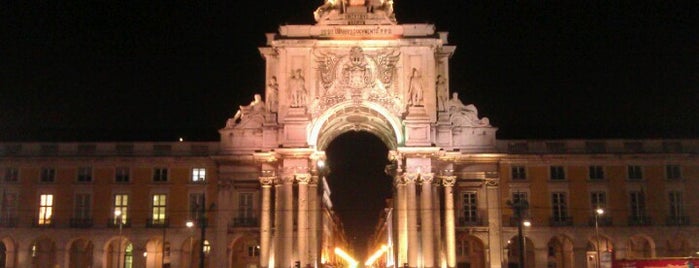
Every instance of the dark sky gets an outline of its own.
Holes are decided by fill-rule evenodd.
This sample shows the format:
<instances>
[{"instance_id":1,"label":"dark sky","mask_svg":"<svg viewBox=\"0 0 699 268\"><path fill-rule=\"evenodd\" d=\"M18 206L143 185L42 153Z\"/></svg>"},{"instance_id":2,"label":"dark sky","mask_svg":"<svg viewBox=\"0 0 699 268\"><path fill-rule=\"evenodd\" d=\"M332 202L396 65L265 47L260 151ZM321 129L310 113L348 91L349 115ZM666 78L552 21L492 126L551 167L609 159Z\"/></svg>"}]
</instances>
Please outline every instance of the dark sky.
<instances>
[{"instance_id":1,"label":"dark sky","mask_svg":"<svg viewBox=\"0 0 699 268\"><path fill-rule=\"evenodd\" d=\"M152 1L6 1L0 4L0 141L173 141L180 137L190 140L218 140L218 131L241 104L249 103L254 93L262 93L264 86L264 62L256 48L265 44L265 33L276 31L280 24L313 24L312 12L322 1L247 1L244 7L241 1L194 1L179 3ZM698 9L695 1L494 1L419 1L395 0L395 11L399 23L434 23L438 31L450 31L449 40L458 47L451 61L451 90L458 91L464 103L474 103L498 130L498 138L699 138L699 35L696 29ZM370 137L354 137L358 144L373 144ZM373 174L355 173L346 176L363 179ZM340 138L337 144L354 144Z\"/></svg>"}]
</instances>

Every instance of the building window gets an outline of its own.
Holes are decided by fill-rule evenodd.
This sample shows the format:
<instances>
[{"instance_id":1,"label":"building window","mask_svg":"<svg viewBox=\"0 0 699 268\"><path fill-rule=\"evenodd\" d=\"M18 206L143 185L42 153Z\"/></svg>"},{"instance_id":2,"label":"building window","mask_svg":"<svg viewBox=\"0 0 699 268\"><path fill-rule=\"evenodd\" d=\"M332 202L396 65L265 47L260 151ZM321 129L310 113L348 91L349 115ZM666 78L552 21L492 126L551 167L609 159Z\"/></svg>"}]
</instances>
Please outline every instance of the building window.
<instances>
[{"instance_id":1,"label":"building window","mask_svg":"<svg viewBox=\"0 0 699 268\"><path fill-rule=\"evenodd\" d=\"M152 225L161 225L166 224L166 215L167 199L167 195L163 194L153 194L152 197Z\"/></svg>"},{"instance_id":2,"label":"building window","mask_svg":"<svg viewBox=\"0 0 699 268\"><path fill-rule=\"evenodd\" d=\"M114 195L113 208L113 215L115 215L113 222L115 226L119 224L119 219L121 219L121 223L123 224L127 224L129 217L128 209L129 199L129 195L127 194L116 194ZM116 216L116 212L120 210L120 215L118 219Z\"/></svg>"},{"instance_id":3,"label":"building window","mask_svg":"<svg viewBox=\"0 0 699 268\"><path fill-rule=\"evenodd\" d=\"M80 182L91 182L92 180L92 168L90 167L80 167L79 169L78 167L78 172L77 181Z\"/></svg>"},{"instance_id":4,"label":"building window","mask_svg":"<svg viewBox=\"0 0 699 268\"><path fill-rule=\"evenodd\" d=\"M561 166L551 166L550 169L550 179L553 180L564 180L566 179L565 172L564 168Z\"/></svg>"},{"instance_id":5,"label":"building window","mask_svg":"<svg viewBox=\"0 0 699 268\"><path fill-rule=\"evenodd\" d=\"M633 165L629 165L627 169L628 169L628 179L631 180L641 180L643 179L643 175L641 166Z\"/></svg>"},{"instance_id":6,"label":"building window","mask_svg":"<svg viewBox=\"0 0 699 268\"><path fill-rule=\"evenodd\" d=\"M7 167L5 170L4 177L5 178L3 178L5 182L17 182L19 178L19 169L14 167Z\"/></svg>"},{"instance_id":7,"label":"building window","mask_svg":"<svg viewBox=\"0 0 699 268\"><path fill-rule=\"evenodd\" d=\"M515 180L524 180L527 178L526 174L526 170L524 166L513 166L512 169L512 179Z\"/></svg>"},{"instance_id":8,"label":"building window","mask_svg":"<svg viewBox=\"0 0 699 268\"><path fill-rule=\"evenodd\" d=\"M198 220L200 217L204 199L204 194L202 193L190 193L189 196L189 218L194 220Z\"/></svg>"},{"instance_id":9,"label":"building window","mask_svg":"<svg viewBox=\"0 0 699 268\"><path fill-rule=\"evenodd\" d=\"M528 196L526 192L513 192L512 195L512 202L515 203L522 201L527 202L528 202Z\"/></svg>"},{"instance_id":10,"label":"building window","mask_svg":"<svg viewBox=\"0 0 699 268\"><path fill-rule=\"evenodd\" d=\"M632 220L638 222L642 222L645 218L646 213L644 192L640 191L634 191L630 193L630 215Z\"/></svg>"},{"instance_id":11,"label":"building window","mask_svg":"<svg viewBox=\"0 0 699 268\"><path fill-rule=\"evenodd\" d=\"M566 222L568 219L567 206L566 193L562 192L555 192L551 194L552 199L552 203L553 221L559 223Z\"/></svg>"},{"instance_id":12,"label":"building window","mask_svg":"<svg viewBox=\"0 0 699 268\"><path fill-rule=\"evenodd\" d=\"M128 183L130 180L130 169L127 167L117 167L115 170L115 182L120 183Z\"/></svg>"},{"instance_id":13,"label":"building window","mask_svg":"<svg viewBox=\"0 0 699 268\"><path fill-rule=\"evenodd\" d=\"M153 174L153 181L156 182L167 182L168 180L168 169L166 168L155 168Z\"/></svg>"},{"instance_id":14,"label":"building window","mask_svg":"<svg viewBox=\"0 0 699 268\"><path fill-rule=\"evenodd\" d=\"M206 169L204 168L193 168L192 171L191 181L194 182L205 182L206 180Z\"/></svg>"},{"instance_id":15,"label":"building window","mask_svg":"<svg viewBox=\"0 0 699 268\"><path fill-rule=\"evenodd\" d=\"M253 193L239 193L238 196L238 218L241 219L252 219L254 218L253 209Z\"/></svg>"},{"instance_id":16,"label":"building window","mask_svg":"<svg viewBox=\"0 0 699 268\"><path fill-rule=\"evenodd\" d=\"M592 192L590 193L591 207L593 210L599 208L605 209L607 206L607 202L606 193L601 191L595 191L597 192Z\"/></svg>"},{"instance_id":17,"label":"building window","mask_svg":"<svg viewBox=\"0 0 699 268\"><path fill-rule=\"evenodd\" d=\"M46 183L54 182L55 180L56 172L54 168L42 168L41 172L40 181Z\"/></svg>"},{"instance_id":18,"label":"building window","mask_svg":"<svg viewBox=\"0 0 699 268\"><path fill-rule=\"evenodd\" d=\"M91 218L91 194L83 193L79 194L75 194L75 198L74 217L77 219L82 219L82 220Z\"/></svg>"},{"instance_id":19,"label":"building window","mask_svg":"<svg viewBox=\"0 0 699 268\"><path fill-rule=\"evenodd\" d=\"M260 247L259 245L247 245L248 251L248 257L259 257L259 253Z\"/></svg>"},{"instance_id":20,"label":"building window","mask_svg":"<svg viewBox=\"0 0 699 268\"><path fill-rule=\"evenodd\" d=\"M53 213L54 201L54 196L51 194L41 194L40 197L39 217L37 223L39 225L48 225L52 224Z\"/></svg>"},{"instance_id":21,"label":"building window","mask_svg":"<svg viewBox=\"0 0 699 268\"><path fill-rule=\"evenodd\" d=\"M476 223L478 220L478 215L477 210L478 212L477 199L477 192L463 192L462 195L463 217L464 217L463 221L466 223Z\"/></svg>"},{"instance_id":22,"label":"building window","mask_svg":"<svg viewBox=\"0 0 699 268\"><path fill-rule=\"evenodd\" d=\"M670 210L669 212L670 220L675 222L678 223L684 218L684 210L683 197L682 192L676 191L672 191L670 192L669 193L669 198Z\"/></svg>"},{"instance_id":23,"label":"building window","mask_svg":"<svg viewBox=\"0 0 699 268\"><path fill-rule=\"evenodd\" d=\"M2 196L0 207L0 226L6 226L10 225L17 219L18 215L18 194L13 192L7 192L3 191Z\"/></svg>"},{"instance_id":24,"label":"building window","mask_svg":"<svg viewBox=\"0 0 699 268\"><path fill-rule=\"evenodd\" d=\"M603 180L604 178L604 171L602 166L589 166L589 179L592 180Z\"/></svg>"},{"instance_id":25,"label":"building window","mask_svg":"<svg viewBox=\"0 0 699 268\"><path fill-rule=\"evenodd\" d=\"M666 178L669 180L677 180L681 179L681 170L679 165L666 165Z\"/></svg>"}]
</instances>

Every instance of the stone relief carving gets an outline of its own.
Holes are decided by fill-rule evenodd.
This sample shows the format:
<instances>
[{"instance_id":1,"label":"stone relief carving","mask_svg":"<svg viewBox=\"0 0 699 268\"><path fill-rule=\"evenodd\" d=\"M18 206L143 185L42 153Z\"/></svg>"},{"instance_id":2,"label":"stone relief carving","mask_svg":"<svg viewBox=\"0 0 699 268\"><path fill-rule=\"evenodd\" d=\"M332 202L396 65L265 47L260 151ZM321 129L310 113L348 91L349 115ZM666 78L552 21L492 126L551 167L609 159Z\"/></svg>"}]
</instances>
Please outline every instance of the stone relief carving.
<instances>
[{"instance_id":1,"label":"stone relief carving","mask_svg":"<svg viewBox=\"0 0 699 268\"><path fill-rule=\"evenodd\" d=\"M323 90L310 104L312 114L317 115L333 105L347 101L358 103L362 101L371 101L379 104L398 115L404 111L403 102L399 94L391 89L396 70L396 64L400 57L400 52L395 49L385 49L376 52L372 55L366 54L361 47L352 47L346 55L342 55L322 50L314 52L314 59L316 63Z\"/></svg>"},{"instance_id":2,"label":"stone relief carving","mask_svg":"<svg viewBox=\"0 0 699 268\"><path fill-rule=\"evenodd\" d=\"M278 96L279 96L278 85L276 76L272 76L272 77L269 82L268 87L267 96L266 101L267 99L267 110L271 112L276 112L279 102Z\"/></svg>"},{"instance_id":3,"label":"stone relief carving","mask_svg":"<svg viewBox=\"0 0 699 268\"><path fill-rule=\"evenodd\" d=\"M411 75L409 79L409 85L408 92L409 96L408 103L409 106L423 106L423 97L422 78L420 72L417 68L412 68Z\"/></svg>"},{"instance_id":4,"label":"stone relief carving","mask_svg":"<svg viewBox=\"0 0 699 268\"><path fill-rule=\"evenodd\" d=\"M441 111L447 111L447 107L446 106L449 99L448 93L447 82L443 75L438 75L436 79L436 86L435 84L437 94L438 110Z\"/></svg>"},{"instance_id":5,"label":"stone relief carving","mask_svg":"<svg viewBox=\"0 0 699 268\"><path fill-rule=\"evenodd\" d=\"M255 94L253 100L250 104L245 106L241 105L238 110L233 117L229 119L227 123L227 127L244 127L249 128L260 127L264 122L265 117L267 113L267 109L265 104L260 94Z\"/></svg>"},{"instance_id":6,"label":"stone relief carving","mask_svg":"<svg viewBox=\"0 0 699 268\"><path fill-rule=\"evenodd\" d=\"M481 119L478 118L478 112L476 108L473 104L465 105L459 100L457 92L454 92L451 99L447 102L447 110L448 108L450 122L455 126L476 127L481 127L490 126L488 117L484 117Z\"/></svg>"},{"instance_id":7,"label":"stone relief carving","mask_svg":"<svg viewBox=\"0 0 699 268\"><path fill-rule=\"evenodd\" d=\"M290 102L290 106L293 108L298 107L305 107L306 105L307 91L305 87L305 80L303 76L303 72L302 69L297 69L292 72L291 78L289 80Z\"/></svg>"}]
</instances>

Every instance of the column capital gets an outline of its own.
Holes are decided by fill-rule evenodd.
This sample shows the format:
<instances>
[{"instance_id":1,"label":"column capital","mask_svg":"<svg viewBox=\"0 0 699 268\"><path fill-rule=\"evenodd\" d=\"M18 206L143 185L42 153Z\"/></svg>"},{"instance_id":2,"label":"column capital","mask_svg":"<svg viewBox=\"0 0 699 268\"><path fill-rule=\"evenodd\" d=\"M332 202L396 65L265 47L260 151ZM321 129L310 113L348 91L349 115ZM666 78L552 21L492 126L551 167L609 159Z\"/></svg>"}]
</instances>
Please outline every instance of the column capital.
<instances>
[{"instance_id":1,"label":"column capital","mask_svg":"<svg viewBox=\"0 0 699 268\"><path fill-rule=\"evenodd\" d=\"M393 182L395 186L401 186L405 185L405 180L404 180L402 175L396 175L394 176L393 177Z\"/></svg>"},{"instance_id":2,"label":"column capital","mask_svg":"<svg viewBox=\"0 0 699 268\"><path fill-rule=\"evenodd\" d=\"M292 175L286 175L282 177L281 176L280 182L284 184L293 184L294 180L294 176Z\"/></svg>"},{"instance_id":3,"label":"column capital","mask_svg":"<svg viewBox=\"0 0 699 268\"><path fill-rule=\"evenodd\" d=\"M434 178L434 173L421 173L420 176L420 182L423 184L431 184Z\"/></svg>"},{"instance_id":4,"label":"column capital","mask_svg":"<svg viewBox=\"0 0 699 268\"><path fill-rule=\"evenodd\" d=\"M456 176L442 176L442 184L447 187L453 187L456 181Z\"/></svg>"},{"instance_id":5,"label":"column capital","mask_svg":"<svg viewBox=\"0 0 699 268\"><path fill-rule=\"evenodd\" d=\"M415 183L417 180L419 176L419 173L405 173L403 176L405 183Z\"/></svg>"},{"instance_id":6,"label":"column capital","mask_svg":"<svg viewBox=\"0 0 699 268\"><path fill-rule=\"evenodd\" d=\"M274 183L277 177L275 176L262 176L258 178L260 182L263 187L271 187Z\"/></svg>"},{"instance_id":7,"label":"column capital","mask_svg":"<svg viewBox=\"0 0 699 268\"><path fill-rule=\"evenodd\" d=\"M311 180L311 174L307 173L303 173L299 174L295 174L296 181L300 184L308 184Z\"/></svg>"}]
</instances>

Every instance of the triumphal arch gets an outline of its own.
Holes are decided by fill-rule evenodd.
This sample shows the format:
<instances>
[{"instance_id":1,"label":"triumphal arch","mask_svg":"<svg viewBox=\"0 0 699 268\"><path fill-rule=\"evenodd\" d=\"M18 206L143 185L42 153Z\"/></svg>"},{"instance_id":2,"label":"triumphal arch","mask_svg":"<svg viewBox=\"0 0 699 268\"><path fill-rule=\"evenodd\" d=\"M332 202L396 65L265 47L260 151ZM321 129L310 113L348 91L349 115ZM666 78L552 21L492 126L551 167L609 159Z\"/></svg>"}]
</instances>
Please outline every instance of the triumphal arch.
<instances>
[{"instance_id":1,"label":"triumphal arch","mask_svg":"<svg viewBox=\"0 0 699 268\"><path fill-rule=\"evenodd\" d=\"M396 21L391 0L328 0L313 13L317 23L313 25L284 25L275 33L267 33L266 45L258 49L266 62L266 90L253 96L250 104L242 106L221 131L220 176L234 178L236 187L261 187L260 244L260 267L291 267L298 261L302 267L318 267L334 254L327 241L324 207L330 206L321 163L325 157L324 151L334 138L349 131L366 131L380 138L389 149L387 170L394 178L394 191L391 223L393 227L388 239L390 256L388 262L401 266L406 264L410 267L455 267L454 173L466 174L490 194L484 202L497 203L497 189L496 165L487 153L494 151L496 130L485 117L480 117L474 105L466 105L450 89L449 59L457 47L448 42L448 32L438 32L432 24L401 24ZM488 248L501 249L498 232L500 223L498 213L486 213L488 225L482 236ZM487 255L497 267L502 257L499 250L492 250Z\"/></svg>"}]
</instances>

